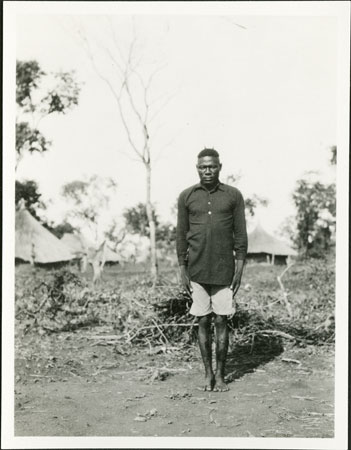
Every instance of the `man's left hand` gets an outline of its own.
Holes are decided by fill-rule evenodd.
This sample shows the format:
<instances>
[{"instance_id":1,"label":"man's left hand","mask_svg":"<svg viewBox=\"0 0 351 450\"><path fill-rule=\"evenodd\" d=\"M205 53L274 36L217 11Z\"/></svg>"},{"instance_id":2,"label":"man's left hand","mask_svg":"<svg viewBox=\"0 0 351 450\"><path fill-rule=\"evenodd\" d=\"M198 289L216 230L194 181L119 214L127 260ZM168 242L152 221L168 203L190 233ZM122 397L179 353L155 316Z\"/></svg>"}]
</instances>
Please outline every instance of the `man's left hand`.
<instances>
[{"instance_id":1,"label":"man's left hand","mask_svg":"<svg viewBox=\"0 0 351 450\"><path fill-rule=\"evenodd\" d=\"M240 287L241 281L241 272L240 274L236 273L233 279L233 281L230 288L233 292L232 297L233 295L233 299L234 298L236 294Z\"/></svg>"},{"instance_id":2,"label":"man's left hand","mask_svg":"<svg viewBox=\"0 0 351 450\"><path fill-rule=\"evenodd\" d=\"M237 263L237 269L233 278L230 288L233 292L232 297L234 298L240 287L243 270L244 261L240 260L238 260Z\"/></svg>"}]
</instances>

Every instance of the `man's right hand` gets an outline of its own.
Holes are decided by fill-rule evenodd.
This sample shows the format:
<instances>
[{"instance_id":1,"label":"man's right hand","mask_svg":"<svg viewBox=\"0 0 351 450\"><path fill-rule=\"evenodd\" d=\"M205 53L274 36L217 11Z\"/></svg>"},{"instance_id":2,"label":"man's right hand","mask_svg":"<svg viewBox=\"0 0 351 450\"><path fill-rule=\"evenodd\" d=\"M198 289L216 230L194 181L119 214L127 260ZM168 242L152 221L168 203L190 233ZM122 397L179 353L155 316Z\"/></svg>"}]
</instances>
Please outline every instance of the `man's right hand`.
<instances>
[{"instance_id":1,"label":"man's right hand","mask_svg":"<svg viewBox=\"0 0 351 450\"><path fill-rule=\"evenodd\" d=\"M192 290L192 289L189 276L188 273L187 266L185 265L181 265L180 268L180 273L181 283L184 290L186 292L191 296Z\"/></svg>"}]
</instances>

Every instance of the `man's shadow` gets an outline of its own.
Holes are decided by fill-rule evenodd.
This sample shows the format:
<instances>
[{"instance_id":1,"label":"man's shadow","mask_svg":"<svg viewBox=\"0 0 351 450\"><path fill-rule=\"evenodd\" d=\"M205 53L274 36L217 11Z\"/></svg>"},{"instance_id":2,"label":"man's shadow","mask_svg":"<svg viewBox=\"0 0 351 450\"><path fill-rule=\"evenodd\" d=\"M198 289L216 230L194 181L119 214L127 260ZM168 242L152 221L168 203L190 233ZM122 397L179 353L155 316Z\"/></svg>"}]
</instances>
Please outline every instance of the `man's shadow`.
<instances>
[{"instance_id":1,"label":"man's shadow","mask_svg":"<svg viewBox=\"0 0 351 450\"><path fill-rule=\"evenodd\" d=\"M231 382L241 377L247 373L252 373L256 368L269 362L279 355L284 351L283 343L281 338L276 336L266 336L256 333L254 329L249 329L251 316L245 311L240 314L236 314L229 324L232 332L231 341L231 349L228 353L226 365L226 381Z\"/></svg>"}]
</instances>

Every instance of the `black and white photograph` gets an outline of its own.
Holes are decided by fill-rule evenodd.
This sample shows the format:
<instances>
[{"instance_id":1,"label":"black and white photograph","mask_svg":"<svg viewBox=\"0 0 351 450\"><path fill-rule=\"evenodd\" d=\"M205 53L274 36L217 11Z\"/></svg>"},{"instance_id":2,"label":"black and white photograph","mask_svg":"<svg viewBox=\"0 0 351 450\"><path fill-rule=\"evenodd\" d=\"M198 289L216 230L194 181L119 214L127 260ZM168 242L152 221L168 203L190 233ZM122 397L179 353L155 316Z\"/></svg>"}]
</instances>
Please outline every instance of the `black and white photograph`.
<instances>
[{"instance_id":1,"label":"black and white photograph","mask_svg":"<svg viewBox=\"0 0 351 450\"><path fill-rule=\"evenodd\" d=\"M3 88L3 157L2 448L232 448L347 449L348 424L348 270L350 2L126 2L4 1Z\"/></svg>"}]
</instances>

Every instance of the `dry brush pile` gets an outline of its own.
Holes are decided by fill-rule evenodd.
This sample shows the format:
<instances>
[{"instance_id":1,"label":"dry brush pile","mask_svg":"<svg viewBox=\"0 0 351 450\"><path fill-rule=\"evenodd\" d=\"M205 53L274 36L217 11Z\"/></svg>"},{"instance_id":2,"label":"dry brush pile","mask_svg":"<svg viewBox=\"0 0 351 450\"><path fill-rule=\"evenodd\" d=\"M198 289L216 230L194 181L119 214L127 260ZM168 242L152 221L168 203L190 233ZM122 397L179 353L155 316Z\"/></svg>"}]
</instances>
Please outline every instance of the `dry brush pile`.
<instances>
[{"instance_id":1,"label":"dry brush pile","mask_svg":"<svg viewBox=\"0 0 351 450\"><path fill-rule=\"evenodd\" d=\"M172 285L151 287L151 283L143 276L133 276L113 285L91 288L88 283L75 272L67 270L59 270L46 272L42 269L40 273L34 271L30 276L26 275L16 278L16 290L15 313L17 324L17 330L26 334L32 331L39 334L72 331L82 328L104 325L108 325L112 332L110 341L119 341L125 344L150 342L150 345L159 342L168 344L172 341L184 340L184 328L190 329L188 309L191 300L179 292L179 287ZM167 298L167 305L161 302Z\"/></svg>"},{"instance_id":2,"label":"dry brush pile","mask_svg":"<svg viewBox=\"0 0 351 450\"><path fill-rule=\"evenodd\" d=\"M111 331L109 335L96 335L96 339L104 340L105 345L113 344L126 351L132 343L153 348L159 345L171 346L177 344L188 345L196 339L197 324L188 312L191 304L191 299L180 291L179 286L170 283L152 287L146 276L117 277L116 282L93 289L77 273L67 270L56 270L49 272L33 272L32 276L24 275L16 278L16 312L17 330L24 333L35 332L40 334L70 331L102 325L108 326ZM237 312L230 322L230 327L236 342L257 344L266 338L275 337L286 339L301 345L334 342L334 296L335 274L334 267L318 259L296 264L282 275L282 267L247 266L242 288L238 296Z\"/></svg>"}]
</instances>

